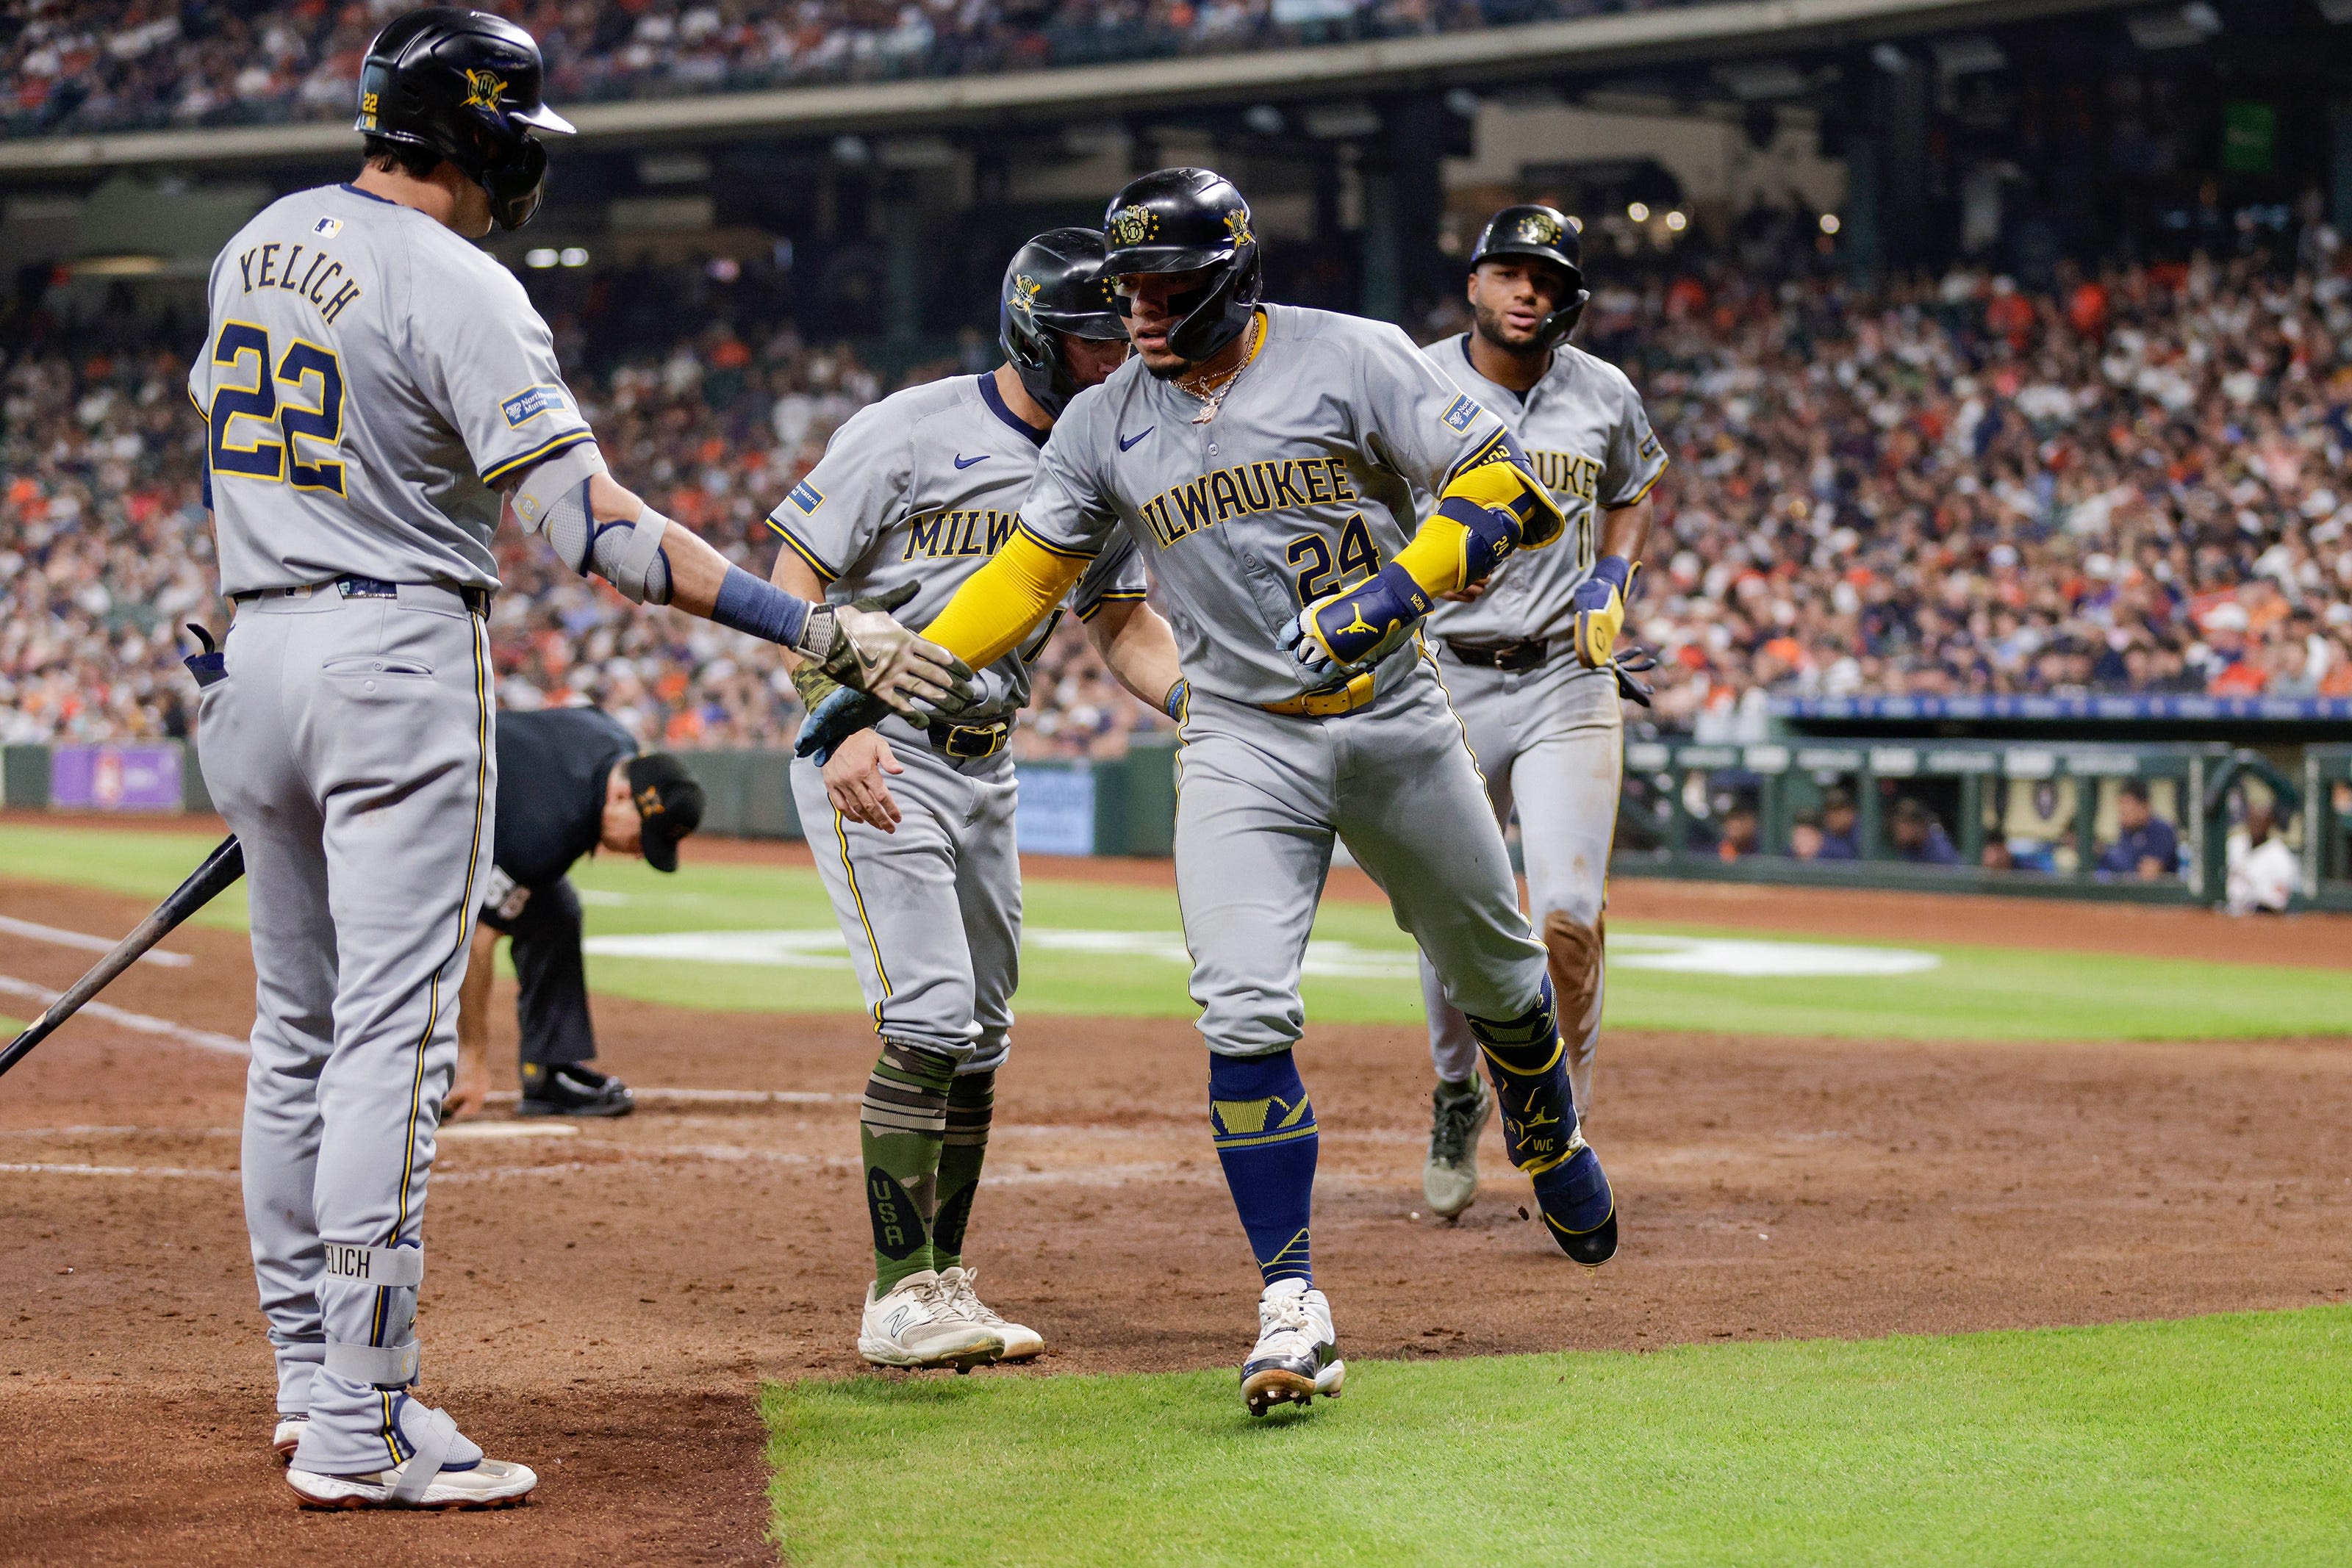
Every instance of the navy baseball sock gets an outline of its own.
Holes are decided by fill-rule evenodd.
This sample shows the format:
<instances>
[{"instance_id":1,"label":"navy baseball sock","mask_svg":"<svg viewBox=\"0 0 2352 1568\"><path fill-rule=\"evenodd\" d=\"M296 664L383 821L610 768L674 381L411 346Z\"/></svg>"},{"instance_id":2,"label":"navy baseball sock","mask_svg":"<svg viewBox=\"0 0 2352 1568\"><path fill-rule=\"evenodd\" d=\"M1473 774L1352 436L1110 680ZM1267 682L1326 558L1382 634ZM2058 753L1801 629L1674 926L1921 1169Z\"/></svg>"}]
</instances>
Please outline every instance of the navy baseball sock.
<instances>
[{"instance_id":1,"label":"navy baseball sock","mask_svg":"<svg viewBox=\"0 0 2352 1568\"><path fill-rule=\"evenodd\" d=\"M1211 1054L1210 1086L1213 1141L1240 1218L1266 1285L1293 1277L1313 1284L1309 1241L1313 1182L1319 1140L1314 1112L1289 1049L1268 1055L1244 1059Z\"/></svg>"}]
</instances>

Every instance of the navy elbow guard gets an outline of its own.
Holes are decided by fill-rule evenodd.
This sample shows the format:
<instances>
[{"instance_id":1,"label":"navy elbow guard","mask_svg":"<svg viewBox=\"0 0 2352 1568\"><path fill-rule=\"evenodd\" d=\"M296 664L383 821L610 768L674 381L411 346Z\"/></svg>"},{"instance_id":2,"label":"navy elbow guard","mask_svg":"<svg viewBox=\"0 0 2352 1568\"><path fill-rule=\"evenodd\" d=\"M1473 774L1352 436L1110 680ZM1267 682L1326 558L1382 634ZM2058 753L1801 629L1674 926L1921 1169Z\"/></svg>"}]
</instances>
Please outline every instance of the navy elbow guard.
<instances>
[{"instance_id":1,"label":"navy elbow guard","mask_svg":"<svg viewBox=\"0 0 2352 1568\"><path fill-rule=\"evenodd\" d=\"M1517 548L1522 535L1522 520L1507 509L1486 507L1465 497L1449 497L1440 500L1436 514L1461 525L1469 534L1465 543L1462 582L1465 586L1483 580Z\"/></svg>"}]
</instances>

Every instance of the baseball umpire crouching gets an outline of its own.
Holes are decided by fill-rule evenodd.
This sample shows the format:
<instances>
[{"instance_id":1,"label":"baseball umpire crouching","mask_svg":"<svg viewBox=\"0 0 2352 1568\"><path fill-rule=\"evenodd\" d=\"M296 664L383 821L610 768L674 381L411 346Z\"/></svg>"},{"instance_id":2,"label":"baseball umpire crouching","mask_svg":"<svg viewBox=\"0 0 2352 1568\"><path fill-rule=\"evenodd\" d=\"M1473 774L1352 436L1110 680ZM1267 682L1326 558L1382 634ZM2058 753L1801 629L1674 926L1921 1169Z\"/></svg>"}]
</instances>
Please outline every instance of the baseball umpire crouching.
<instances>
[{"instance_id":1,"label":"baseball umpire crouching","mask_svg":"<svg viewBox=\"0 0 2352 1568\"><path fill-rule=\"evenodd\" d=\"M641 854L658 872L676 871L679 841L699 826L705 806L703 789L670 753L638 753L635 742L613 717L591 707L501 714L496 741L501 784L496 807L495 866L488 879L459 1007L459 1066L444 1113L454 1120L480 1111L488 1089L489 1000L497 941L509 937L518 984L521 1094L517 1110L523 1115L618 1116L635 1105L625 1083L588 1065L597 1054L583 967L582 904L567 873L582 854Z\"/></svg>"}]
</instances>

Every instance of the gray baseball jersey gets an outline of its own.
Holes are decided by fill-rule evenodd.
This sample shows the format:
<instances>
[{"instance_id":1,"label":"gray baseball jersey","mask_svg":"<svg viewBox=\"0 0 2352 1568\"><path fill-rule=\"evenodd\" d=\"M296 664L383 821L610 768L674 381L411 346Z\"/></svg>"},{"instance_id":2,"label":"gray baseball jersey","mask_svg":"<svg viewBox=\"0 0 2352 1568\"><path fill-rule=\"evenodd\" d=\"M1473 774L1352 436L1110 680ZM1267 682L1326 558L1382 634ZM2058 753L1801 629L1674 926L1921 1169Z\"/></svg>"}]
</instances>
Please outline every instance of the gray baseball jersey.
<instances>
[{"instance_id":1,"label":"gray baseball jersey","mask_svg":"<svg viewBox=\"0 0 2352 1568\"><path fill-rule=\"evenodd\" d=\"M496 485L545 457L593 438L558 369L550 333L512 274L433 217L343 184L302 191L275 202L249 221L215 260L209 278L210 339L189 372L189 395L210 425L209 484L225 593L297 586L351 573L388 581L498 585L490 541L500 514Z\"/></svg>"},{"instance_id":2,"label":"gray baseball jersey","mask_svg":"<svg viewBox=\"0 0 2352 1568\"><path fill-rule=\"evenodd\" d=\"M1430 345L1425 355L1448 381L1496 413L1524 447L1538 478L1559 501L1568 519L1568 534L1557 548L1518 553L1497 567L1483 597L1468 603L1441 601L1425 623L1430 636L1488 643L1566 637L1572 622L1571 595L1594 565L1598 535L1597 511L1633 506L1647 495L1669 465L1665 451L1651 429L1642 400L1622 370L1569 344L1557 348L1549 371L1524 397L1484 377L1469 360L1467 333Z\"/></svg>"},{"instance_id":3,"label":"gray baseball jersey","mask_svg":"<svg viewBox=\"0 0 2352 1568\"><path fill-rule=\"evenodd\" d=\"M1193 423L1204 404L1131 359L1101 385L1074 399L1053 431L1020 526L1048 549L1093 557L1122 524L1158 581L1186 675L1197 689L1258 705L1294 696L1312 684L1276 640L1305 603L1361 580L1398 552L1419 525L1413 492L1441 490L1455 473L1486 459L1506 434L1497 415L1444 378L1397 327L1334 313L1270 305L1264 341L1208 423ZM1411 663L1409 648L1391 655L1381 686L1385 691Z\"/></svg>"},{"instance_id":4,"label":"gray baseball jersey","mask_svg":"<svg viewBox=\"0 0 2352 1568\"><path fill-rule=\"evenodd\" d=\"M1569 1047L1571 1086L1580 1116L1589 1113L1603 995L1601 915L1622 772L1622 717L1613 676L1581 667L1568 646L1574 591L1590 573L1597 548L1597 511L1630 506L1648 494L1668 465L1631 382L1612 365L1564 343L1543 378L1522 397L1476 371L1465 334L1431 345L1426 354L1456 385L1498 409L1569 517L1569 537L1555 549L1517 555L1498 567L1484 597L1468 603L1442 602L1426 623L1441 675L1479 765L1498 823L1518 817L1533 924L1544 943ZM1477 1071L1478 1048L1463 1014L1447 1002L1436 970L1425 956L1422 967L1433 1063L1441 1079L1460 1082ZM1551 658L1533 668L1505 670L1456 656L1451 643L1478 645L1551 641Z\"/></svg>"},{"instance_id":5,"label":"gray baseball jersey","mask_svg":"<svg viewBox=\"0 0 2352 1568\"><path fill-rule=\"evenodd\" d=\"M902 390L857 412L835 433L820 462L770 515L770 527L827 586L827 597L840 602L917 583L918 594L894 614L910 627L928 625L966 580L1010 538L1029 493L1046 436L1022 421L1003 401L992 374L959 376ZM1098 554L1069 600L1081 619L1090 619L1105 600L1144 598L1148 579L1132 544L1122 541ZM1003 696L958 720L973 724L1024 706L1029 692L1029 664L1052 632L1051 622L991 668Z\"/></svg>"},{"instance_id":6,"label":"gray baseball jersey","mask_svg":"<svg viewBox=\"0 0 2352 1568\"><path fill-rule=\"evenodd\" d=\"M206 786L246 850L257 987L241 1160L252 1255L277 1364L280 1412L308 1415L293 1462L325 1475L377 1472L409 1457L403 1390L416 1378L415 1302L424 1272L423 1220L441 1103L454 1071L456 1008L493 845L496 772L488 643L477 590L494 585L495 482L591 436L556 370L546 328L504 269L431 218L341 185L277 201L241 230L212 268L207 349L190 377L191 395L211 423L208 481L226 591L241 596L226 644L226 674L205 687L199 735Z\"/></svg>"},{"instance_id":7,"label":"gray baseball jersey","mask_svg":"<svg viewBox=\"0 0 2352 1568\"><path fill-rule=\"evenodd\" d=\"M994 1071L1007 1054L1017 967L1022 895L1015 830L1016 783L1009 752L965 759L941 756L915 727L894 716L878 726L907 770L889 781L903 815L894 833L849 821L830 807L819 767L802 758L792 768L796 802L880 1033L957 1058L961 1071ZM772 513L770 525L840 600L873 595L915 581L919 593L895 614L908 625L923 626L1012 534L1046 438L1009 410L990 373L909 387L860 411L835 433L823 459ZM1122 541L1097 556L1070 596L1078 615L1090 620L1107 600L1144 598L1147 578L1131 545ZM1009 716L1027 700L1032 659L1053 631L1051 622L991 667L1002 696L959 719L961 724Z\"/></svg>"}]
</instances>

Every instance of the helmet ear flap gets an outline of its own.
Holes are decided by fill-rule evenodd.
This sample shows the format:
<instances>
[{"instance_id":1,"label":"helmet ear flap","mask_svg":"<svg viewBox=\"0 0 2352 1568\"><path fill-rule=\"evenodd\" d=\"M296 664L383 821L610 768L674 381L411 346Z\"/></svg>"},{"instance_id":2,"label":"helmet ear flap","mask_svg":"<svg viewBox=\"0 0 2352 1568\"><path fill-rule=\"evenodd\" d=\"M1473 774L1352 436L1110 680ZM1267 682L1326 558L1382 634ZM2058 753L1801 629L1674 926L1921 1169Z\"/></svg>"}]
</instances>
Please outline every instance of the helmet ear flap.
<instances>
[{"instance_id":1,"label":"helmet ear flap","mask_svg":"<svg viewBox=\"0 0 2352 1568\"><path fill-rule=\"evenodd\" d=\"M1547 318L1539 335L1541 344L1547 350L1566 340L1572 332L1591 296L1590 290L1573 286L1572 298Z\"/></svg>"},{"instance_id":2,"label":"helmet ear flap","mask_svg":"<svg viewBox=\"0 0 2352 1568\"><path fill-rule=\"evenodd\" d=\"M534 138L524 136L514 156L484 170L479 181L490 200L492 217L501 229L513 231L530 223L543 197L548 158L544 146Z\"/></svg>"}]
</instances>

